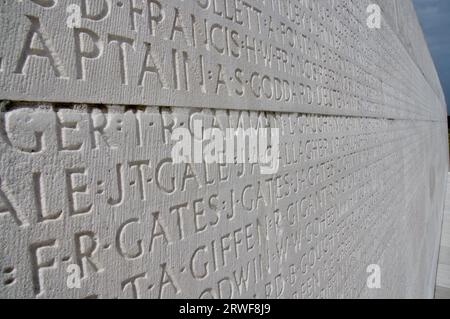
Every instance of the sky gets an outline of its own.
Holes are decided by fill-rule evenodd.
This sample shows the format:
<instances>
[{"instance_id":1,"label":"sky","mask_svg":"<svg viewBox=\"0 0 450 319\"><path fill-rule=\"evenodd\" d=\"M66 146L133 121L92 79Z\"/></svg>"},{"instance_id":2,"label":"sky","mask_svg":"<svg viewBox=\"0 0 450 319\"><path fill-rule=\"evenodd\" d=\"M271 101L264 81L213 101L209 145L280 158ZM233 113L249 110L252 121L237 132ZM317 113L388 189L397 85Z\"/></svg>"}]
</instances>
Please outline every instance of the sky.
<instances>
[{"instance_id":1,"label":"sky","mask_svg":"<svg viewBox=\"0 0 450 319\"><path fill-rule=\"evenodd\" d=\"M442 87L446 96L448 114L450 114L450 0L413 0L414 5L424 33L440 79Z\"/></svg>"}]
</instances>

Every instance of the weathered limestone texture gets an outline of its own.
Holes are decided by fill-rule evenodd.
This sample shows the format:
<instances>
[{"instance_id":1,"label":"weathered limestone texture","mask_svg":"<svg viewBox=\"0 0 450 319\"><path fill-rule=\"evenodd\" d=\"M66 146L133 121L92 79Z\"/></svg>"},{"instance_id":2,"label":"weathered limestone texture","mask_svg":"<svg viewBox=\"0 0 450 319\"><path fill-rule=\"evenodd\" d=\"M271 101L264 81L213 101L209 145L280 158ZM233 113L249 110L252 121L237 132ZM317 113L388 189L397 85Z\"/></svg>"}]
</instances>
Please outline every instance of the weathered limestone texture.
<instances>
[{"instance_id":1,"label":"weathered limestone texture","mask_svg":"<svg viewBox=\"0 0 450 319\"><path fill-rule=\"evenodd\" d=\"M435 298L440 299L450 299L450 184L449 186L450 180L448 177L447 186L447 191L446 196L441 238L440 245L439 261L438 265L437 274L435 294Z\"/></svg>"},{"instance_id":2,"label":"weathered limestone texture","mask_svg":"<svg viewBox=\"0 0 450 319\"><path fill-rule=\"evenodd\" d=\"M113 1L13 0L0 2L0 298L384 298L433 298L448 167L446 104L435 69L411 1L323 0L147 0ZM200 119L205 128L279 128L279 170L272 174L262 174L258 163L175 163L172 154L176 128L190 128ZM374 3L381 7L381 28L369 28L367 7ZM379 269L382 278L378 289L370 279Z\"/></svg>"}]
</instances>

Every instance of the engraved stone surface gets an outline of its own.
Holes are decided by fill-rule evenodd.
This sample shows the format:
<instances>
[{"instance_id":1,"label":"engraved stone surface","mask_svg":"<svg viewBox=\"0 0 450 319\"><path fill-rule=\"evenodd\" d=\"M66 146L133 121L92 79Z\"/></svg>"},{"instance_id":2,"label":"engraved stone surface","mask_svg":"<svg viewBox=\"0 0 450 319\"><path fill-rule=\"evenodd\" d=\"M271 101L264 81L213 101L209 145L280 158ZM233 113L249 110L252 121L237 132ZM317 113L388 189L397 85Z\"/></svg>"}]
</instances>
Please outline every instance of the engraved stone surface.
<instances>
[{"instance_id":1,"label":"engraved stone surface","mask_svg":"<svg viewBox=\"0 0 450 319\"><path fill-rule=\"evenodd\" d=\"M0 2L0 298L330 298L433 297L448 166L446 105L434 66L410 1L206 0L86 1L29 0ZM193 133L194 122L201 119L205 128L279 128L279 170L273 174L262 174L258 163L175 163L172 155L174 130L185 127ZM368 6L374 2L381 7L381 29L370 29L366 23ZM375 288L368 283L368 268L379 266L382 286Z\"/></svg>"}]
</instances>

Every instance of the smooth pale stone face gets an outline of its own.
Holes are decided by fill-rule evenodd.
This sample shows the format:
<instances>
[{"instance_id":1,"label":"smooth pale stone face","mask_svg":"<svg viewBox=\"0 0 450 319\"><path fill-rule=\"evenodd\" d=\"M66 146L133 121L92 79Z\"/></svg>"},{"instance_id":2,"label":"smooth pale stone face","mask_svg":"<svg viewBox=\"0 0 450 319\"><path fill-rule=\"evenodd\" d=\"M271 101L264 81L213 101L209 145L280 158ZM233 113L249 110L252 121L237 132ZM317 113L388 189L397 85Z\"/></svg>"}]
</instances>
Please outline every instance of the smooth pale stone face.
<instances>
[{"instance_id":1,"label":"smooth pale stone face","mask_svg":"<svg viewBox=\"0 0 450 319\"><path fill-rule=\"evenodd\" d=\"M433 297L448 161L446 106L437 76L411 2L374 1L380 6L380 29L368 27L375 11L367 11L370 1L227 1L223 0L79 1L71 5L55 0L14 1L0 6L0 298L328 298ZM237 159L220 163L176 163L173 152L181 129L188 130L195 148L199 146L195 127L200 120L204 130L270 129L279 133L278 143L269 145L278 169L265 174L261 163L236 163ZM243 143L249 150L251 138Z\"/></svg>"},{"instance_id":2,"label":"smooth pale stone face","mask_svg":"<svg viewBox=\"0 0 450 319\"><path fill-rule=\"evenodd\" d=\"M372 11L367 12L370 1L291 1L169 0L136 1L84 0L72 5L56 0L39 1L13 1L2 6L2 22L0 28L0 56L1 62L0 83L2 98L13 100L139 105L183 106L281 111L396 118L440 118L433 110L443 106L442 98L438 94L436 75L412 7L408 2L396 5L383 1L380 13L380 29L371 29ZM424 85L423 72L431 85Z\"/></svg>"}]
</instances>

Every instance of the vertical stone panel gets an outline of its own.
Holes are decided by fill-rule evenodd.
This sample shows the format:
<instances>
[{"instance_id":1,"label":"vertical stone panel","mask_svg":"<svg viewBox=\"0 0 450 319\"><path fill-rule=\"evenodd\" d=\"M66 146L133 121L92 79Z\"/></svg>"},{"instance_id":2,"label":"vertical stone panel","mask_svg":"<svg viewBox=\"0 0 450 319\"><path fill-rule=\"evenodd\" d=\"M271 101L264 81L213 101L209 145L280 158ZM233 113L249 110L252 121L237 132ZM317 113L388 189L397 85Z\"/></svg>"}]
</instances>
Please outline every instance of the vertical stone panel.
<instances>
[{"instance_id":1,"label":"vertical stone panel","mask_svg":"<svg viewBox=\"0 0 450 319\"><path fill-rule=\"evenodd\" d=\"M196 1L76 1L70 6L61 0L0 3L0 298L20 298L428 298L433 297L448 164L446 105L435 69L410 1L374 1L381 7L381 28L372 30L367 23L371 1L332 0ZM206 162L207 152L199 151L199 139L203 137L203 151L213 144L205 135L213 127L217 132L264 131L280 133L278 141L271 138L268 150L277 168L267 173L267 164L234 154L221 162ZM175 162L174 151L180 143L179 132L186 132L194 147L193 158L200 152L200 161ZM247 150L260 147L247 137L243 144ZM204 128L196 132L199 121Z\"/></svg>"}]
</instances>

